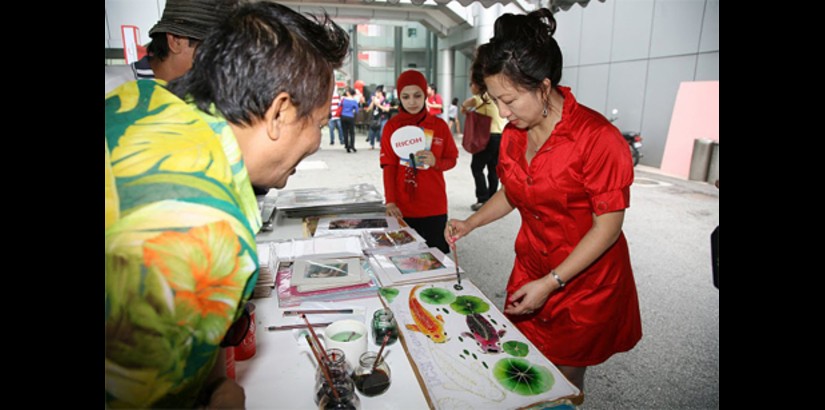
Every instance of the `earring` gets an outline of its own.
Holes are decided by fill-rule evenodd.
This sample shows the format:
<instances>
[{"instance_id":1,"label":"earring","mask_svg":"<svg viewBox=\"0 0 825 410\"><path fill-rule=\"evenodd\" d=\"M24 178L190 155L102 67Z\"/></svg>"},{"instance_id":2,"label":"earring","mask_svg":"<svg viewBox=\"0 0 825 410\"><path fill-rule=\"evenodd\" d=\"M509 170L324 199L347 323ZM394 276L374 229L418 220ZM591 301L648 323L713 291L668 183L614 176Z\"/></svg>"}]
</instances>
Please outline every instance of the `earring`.
<instances>
[{"instance_id":1,"label":"earring","mask_svg":"<svg viewBox=\"0 0 825 410\"><path fill-rule=\"evenodd\" d=\"M548 112L547 105L544 106L543 114L542 112L543 117L547 117L548 116Z\"/></svg>"}]
</instances>

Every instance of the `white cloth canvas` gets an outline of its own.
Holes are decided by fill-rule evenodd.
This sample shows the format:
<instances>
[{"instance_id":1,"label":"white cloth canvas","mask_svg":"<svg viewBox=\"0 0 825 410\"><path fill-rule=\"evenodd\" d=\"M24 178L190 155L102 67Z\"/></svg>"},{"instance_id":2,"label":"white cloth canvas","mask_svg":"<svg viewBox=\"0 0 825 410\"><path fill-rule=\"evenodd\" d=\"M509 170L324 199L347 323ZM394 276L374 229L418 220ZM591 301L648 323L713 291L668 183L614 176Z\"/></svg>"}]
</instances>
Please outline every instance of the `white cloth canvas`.
<instances>
[{"instance_id":1,"label":"white cloth canvas","mask_svg":"<svg viewBox=\"0 0 825 410\"><path fill-rule=\"evenodd\" d=\"M468 280L464 280L460 291L453 289L454 282L446 282L397 287L398 293L388 304L395 314L408 353L425 386L425 391L436 409L515 409L579 394L579 390L563 376L556 366L552 363ZM394 292L390 289L382 289L385 299ZM475 333L471 328L470 323L474 323ZM413 303L410 295L414 290Z\"/></svg>"}]
</instances>

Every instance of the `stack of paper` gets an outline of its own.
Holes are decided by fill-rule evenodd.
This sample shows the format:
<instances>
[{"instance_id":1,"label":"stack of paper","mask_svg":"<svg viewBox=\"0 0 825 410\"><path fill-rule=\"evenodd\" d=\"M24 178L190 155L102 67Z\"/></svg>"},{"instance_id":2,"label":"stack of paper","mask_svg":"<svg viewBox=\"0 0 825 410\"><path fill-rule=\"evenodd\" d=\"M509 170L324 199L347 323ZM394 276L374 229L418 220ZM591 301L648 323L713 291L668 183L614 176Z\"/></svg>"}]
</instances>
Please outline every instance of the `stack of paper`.
<instances>
[{"instance_id":1,"label":"stack of paper","mask_svg":"<svg viewBox=\"0 0 825 410\"><path fill-rule=\"evenodd\" d=\"M352 235L348 236L301 239L293 239L271 243L271 256L274 264L284 261L292 261L298 259L317 258L315 259L332 258L344 258L361 257L363 254L360 235Z\"/></svg>"},{"instance_id":2,"label":"stack of paper","mask_svg":"<svg viewBox=\"0 0 825 410\"><path fill-rule=\"evenodd\" d=\"M251 298L263 298L271 296L272 290L275 285L275 274L269 263L271 250L270 247L270 243L257 243L257 250L259 266L259 275L252 294Z\"/></svg>"},{"instance_id":3,"label":"stack of paper","mask_svg":"<svg viewBox=\"0 0 825 410\"><path fill-rule=\"evenodd\" d=\"M281 191L275 203L276 208L280 211L284 211L287 217L302 217L306 216L339 213L383 212L385 208L383 204L383 197L372 184L358 184L347 187L339 188L318 188Z\"/></svg>"},{"instance_id":4,"label":"stack of paper","mask_svg":"<svg viewBox=\"0 0 825 410\"><path fill-rule=\"evenodd\" d=\"M383 287L398 286L409 284L431 282L456 279L456 271L454 262L445 256L437 247L428 248L403 252L395 254L374 254L370 259L376 274ZM460 267L459 272L465 272Z\"/></svg>"}]
</instances>

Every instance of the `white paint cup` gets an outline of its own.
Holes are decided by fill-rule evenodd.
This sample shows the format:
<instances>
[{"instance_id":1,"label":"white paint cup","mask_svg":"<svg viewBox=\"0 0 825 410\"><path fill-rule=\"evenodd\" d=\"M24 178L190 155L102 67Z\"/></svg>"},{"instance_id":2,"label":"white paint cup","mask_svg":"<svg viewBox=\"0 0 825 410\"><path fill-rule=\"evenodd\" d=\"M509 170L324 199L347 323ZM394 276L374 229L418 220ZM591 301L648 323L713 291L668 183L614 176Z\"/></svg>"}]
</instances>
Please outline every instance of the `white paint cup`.
<instances>
[{"instance_id":1,"label":"white paint cup","mask_svg":"<svg viewBox=\"0 0 825 410\"><path fill-rule=\"evenodd\" d=\"M336 348L341 349L344 353L346 360L353 370L358 366L360 357L367 349L369 330L364 323L356 320L347 319L337 321L327 326L322 335L326 349Z\"/></svg>"}]
</instances>

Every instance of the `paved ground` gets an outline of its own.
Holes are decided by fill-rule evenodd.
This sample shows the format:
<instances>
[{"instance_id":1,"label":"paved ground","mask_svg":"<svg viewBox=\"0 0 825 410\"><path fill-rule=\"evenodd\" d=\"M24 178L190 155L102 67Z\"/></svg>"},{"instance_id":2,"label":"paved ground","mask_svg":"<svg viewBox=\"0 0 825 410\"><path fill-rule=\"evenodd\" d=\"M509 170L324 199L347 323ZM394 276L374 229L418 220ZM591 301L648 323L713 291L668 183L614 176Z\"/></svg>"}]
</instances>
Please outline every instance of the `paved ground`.
<instances>
[{"instance_id":1,"label":"paved ground","mask_svg":"<svg viewBox=\"0 0 825 410\"><path fill-rule=\"evenodd\" d=\"M627 210L624 232L628 240L640 300L644 337L632 351L616 355L603 364L588 369L585 388L587 395L583 408L600 409L713 409L719 407L719 292L712 284L709 235L719 223L719 191L709 184L672 178L659 174L656 169L639 166L636 170L636 180L631 189L631 207ZM460 243L459 262L473 282L500 308L503 304L503 289L513 262L513 243L521 220L516 211L497 222L479 229ZM348 153L338 142L330 147L325 128L320 151L303 162L297 174L291 177L286 189L331 186L370 182L383 192L382 178L378 162L378 150L370 150L363 133L356 136L357 153ZM475 202L474 187L469 165L471 156L459 147L460 155L457 166L446 174L450 217L465 218L472 213L469 206Z\"/></svg>"}]
</instances>

